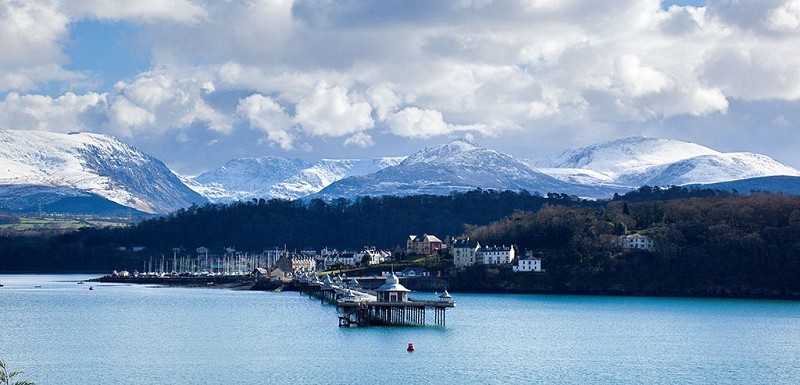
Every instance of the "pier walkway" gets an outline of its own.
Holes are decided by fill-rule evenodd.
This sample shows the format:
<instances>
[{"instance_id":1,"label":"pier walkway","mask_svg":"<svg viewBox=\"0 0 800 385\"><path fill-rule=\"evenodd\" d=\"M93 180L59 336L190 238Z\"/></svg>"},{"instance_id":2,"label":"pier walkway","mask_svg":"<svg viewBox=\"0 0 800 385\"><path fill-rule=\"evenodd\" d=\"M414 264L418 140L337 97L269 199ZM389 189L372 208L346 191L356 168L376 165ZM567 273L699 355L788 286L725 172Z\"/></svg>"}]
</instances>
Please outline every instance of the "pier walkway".
<instances>
[{"instance_id":1,"label":"pier walkway","mask_svg":"<svg viewBox=\"0 0 800 385\"><path fill-rule=\"evenodd\" d=\"M328 275L321 281L317 276L297 278L297 283L301 291L333 304L343 311L343 315L339 317L339 327L381 325L418 326L432 325L437 326L446 326L446 310L455 307L455 302L447 291L440 295L438 300L416 300L408 297L409 290L399 283L399 279L393 274L386 277L386 283L374 291L361 288L358 282L354 279L346 283L340 280L334 281ZM429 309L433 315L427 314Z\"/></svg>"}]
</instances>

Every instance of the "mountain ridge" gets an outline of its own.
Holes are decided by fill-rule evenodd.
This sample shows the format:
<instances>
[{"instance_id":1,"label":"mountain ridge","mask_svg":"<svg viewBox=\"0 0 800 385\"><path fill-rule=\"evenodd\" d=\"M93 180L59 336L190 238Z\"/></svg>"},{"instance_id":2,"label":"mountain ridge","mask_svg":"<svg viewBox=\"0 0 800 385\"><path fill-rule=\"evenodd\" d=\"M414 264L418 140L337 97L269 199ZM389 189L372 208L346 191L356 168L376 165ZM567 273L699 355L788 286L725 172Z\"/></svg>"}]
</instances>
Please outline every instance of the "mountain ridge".
<instances>
[{"instance_id":1,"label":"mountain ridge","mask_svg":"<svg viewBox=\"0 0 800 385\"><path fill-rule=\"evenodd\" d=\"M28 210L38 204L66 206L55 202L100 202L104 200L147 213L165 213L194 204L256 199L351 199L359 196L431 194L441 195L474 189L523 190L538 194L557 193L585 198L602 199L643 186L702 185L773 176L800 177L800 171L764 155L747 152L723 153L698 144L671 139L633 137L604 142L577 149L564 150L535 160L524 160L461 138L421 149L408 156L364 159L321 159L315 162L271 156L232 159L221 166L192 178L182 176L166 167L161 161L107 135L86 133L60 134L38 131L0 130L0 208L13 211ZM120 211L117 206L97 203L107 211Z\"/></svg>"},{"instance_id":2,"label":"mountain ridge","mask_svg":"<svg viewBox=\"0 0 800 385\"><path fill-rule=\"evenodd\" d=\"M332 199L343 196L353 197L359 196L398 195L426 194L445 195L453 191L464 191L477 188L505 190L524 190L542 194L567 190L581 196L610 195L621 190L610 187L583 186L561 181L534 169L520 159L509 155L485 148L465 139L456 139L448 143L427 147L411 155L396 166L388 167L370 175L341 179L308 198Z\"/></svg>"},{"instance_id":3,"label":"mountain ridge","mask_svg":"<svg viewBox=\"0 0 800 385\"><path fill-rule=\"evenodd\" d=\"M148 213L165 213L196 203L204 203L206 199L184 185L176 175L159 160L108 135L87 133L60 134L42 131L0 130L0 185L28 185L72 189L92 194L118 204Z\"/></svg>"}]
</instances>

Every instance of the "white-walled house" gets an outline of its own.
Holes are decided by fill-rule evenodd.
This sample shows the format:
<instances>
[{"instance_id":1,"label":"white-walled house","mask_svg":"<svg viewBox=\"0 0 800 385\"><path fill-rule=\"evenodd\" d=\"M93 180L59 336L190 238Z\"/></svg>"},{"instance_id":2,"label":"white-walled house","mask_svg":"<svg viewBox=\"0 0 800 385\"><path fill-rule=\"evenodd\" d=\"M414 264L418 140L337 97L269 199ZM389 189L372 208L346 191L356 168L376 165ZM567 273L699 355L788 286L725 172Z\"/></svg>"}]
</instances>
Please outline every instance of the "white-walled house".
<instances>
[{"instance_id":1,"label":"white-walled house","mask_svg":"<svg viewBox=\"0 0 800 385\"><path fill-rule=\"evenodd\" d=\"M534 256L532 251L527 251L524 258L522 258L517 261L517 265L513 266L513 272L542 272L541 262L541 258Z\"/></svg>"},{"instance_id":2,"label":"white-walled house","mask_svg":"<svg viewBox=\"0 0 800 385\"><path fill-rule=\"evenodd\" d=\"M515 257L515 251L513 245L511 246L498 246L484 247L480 248L476 257L480 263L486 265L511 264Z\"/></svg>"},{"instance_id":3,"label":"white-walled house","mask_svg":"<svg viewBox=\"0 0 800 385\"><path fill-rule=\"evenodd\" d=\"M623 235L619 237L619 241L623 248L630 249L637 249L649 251L654 251L654 243L653 239L647 236L639 234L631 234L629 235Z\"/></svg>"},{"instance_id":4,"label":"white-walled house","mask_svg":"<svg viewBox=\"0 0 800 385\"><path fill-rule=\"evenodd\" d=\"M391 253L387 250L378 250L376 247L372 246L370 247L364 247L361 251L354 253L354 261L358 263L362 262L365 255L370 257L369 265L381 264L391 260Z\"/></svg>"},{"instance_id":5,"label":"white-walled house","mask_svg":"<svg viewBox=\"0 0 800 385\"><path fill-rule=\"evenodd\" d=\"M477 260L477 256L481 246L478 242L471 242L468 238L455 241L452 246L452 252L454 259L454 263L455 267L462 267L474 265Z\"/></svg>"},{"instance_id":6,"label":"white-walled house","mask_svg":"<svg viewBox=\"0 0 800 385\"><path fill-rule=\"evenodd\" d=\"M338 254L329 254L325 256L325 268L328 269L338 265L343 265L355 267L356 263L360 263L362 261L359 259L357 260L354 252L346 252Z\"/></svg>"}]
</instances>

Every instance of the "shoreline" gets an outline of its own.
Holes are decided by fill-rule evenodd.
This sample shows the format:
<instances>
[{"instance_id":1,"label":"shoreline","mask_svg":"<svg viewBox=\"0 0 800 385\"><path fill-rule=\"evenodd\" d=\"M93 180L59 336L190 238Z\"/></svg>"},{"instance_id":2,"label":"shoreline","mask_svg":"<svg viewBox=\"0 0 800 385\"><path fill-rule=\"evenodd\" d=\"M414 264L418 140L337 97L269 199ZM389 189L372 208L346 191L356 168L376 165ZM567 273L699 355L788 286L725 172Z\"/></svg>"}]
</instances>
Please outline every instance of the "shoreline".
<instances>
[{"instance_id":1,"label":"shoreline","mask_svg":"<svg viewBox=\"0 0 800 385\"><path fill-rule=\"evenodd\" d=\"M518 290L482 289L451 288L445 280L433 277L406 277L402 283L417 292L438 292L446 289L453 293L476 294L543 295L633 297L646 298L688 298L721 299L765 300L788 301L800 301L800 294L707 292L699 293L690 291L624 291L612 290L606 291L596 290L516 289ZM235 290L270 291L299 291L294 281L262 279L257 282L250 277L213 277L143 278L127 278L104 276L88 280L86 282L138 284L152 284L171 287L211 288L223 288ZM368 288L375 286L370 280L383 281L383 277L377 278L357 278ZM420 285L419 281L437 280L439 285Z\"/></svg>"}]
</instances>

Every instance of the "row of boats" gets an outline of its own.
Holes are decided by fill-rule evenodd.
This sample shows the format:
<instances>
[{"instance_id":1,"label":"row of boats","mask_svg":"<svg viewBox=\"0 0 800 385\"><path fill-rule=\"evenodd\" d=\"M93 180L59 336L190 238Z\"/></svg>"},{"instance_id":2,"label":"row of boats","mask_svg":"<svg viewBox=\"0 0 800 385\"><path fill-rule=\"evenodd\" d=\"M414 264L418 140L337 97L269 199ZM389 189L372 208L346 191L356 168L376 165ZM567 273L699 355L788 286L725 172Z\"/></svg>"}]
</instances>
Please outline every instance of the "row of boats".
<instances>
[{"instance_id":1,"label":"row of boats","mask_svg":"<svg viewBox=\"0 0 800 385\"><path fill-rule=\"evenodd\" d=\"M125 270L117 272L115 269L110 276L117 278L169 278L192 277L198 278L203 277L237 276L244 276L248 274L247 272L236 271L214 272L207 271L191 272L187 272L179 273L175 271L169 272L144 272L140 273L136 269L132 273Z\"/></svg>"}]
</instances>

